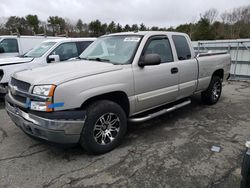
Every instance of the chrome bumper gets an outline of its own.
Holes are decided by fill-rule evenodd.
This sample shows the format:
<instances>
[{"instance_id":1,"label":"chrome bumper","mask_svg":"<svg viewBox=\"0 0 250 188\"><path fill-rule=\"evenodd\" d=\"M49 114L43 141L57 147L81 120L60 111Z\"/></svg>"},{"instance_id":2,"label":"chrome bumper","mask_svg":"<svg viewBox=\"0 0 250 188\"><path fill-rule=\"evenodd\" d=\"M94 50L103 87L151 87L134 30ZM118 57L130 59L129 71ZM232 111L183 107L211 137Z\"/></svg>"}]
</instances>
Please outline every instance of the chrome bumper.
<instances>
[{"instance_id":1,"label":"chrome bumper","mask_svg":"<svg viewBox=\"0 0 250 188\"><path fill-rule=\"evenodd\" d=\"M79 141L81 132L84 125L85 120L60 120L48 119L37 116L23 111L17 107L12 106L7 100L6 102L6 110L13 122L25 132L30 135L47 140L52 142L61 143L76 143Z\"/></svg>"}]
</instances>

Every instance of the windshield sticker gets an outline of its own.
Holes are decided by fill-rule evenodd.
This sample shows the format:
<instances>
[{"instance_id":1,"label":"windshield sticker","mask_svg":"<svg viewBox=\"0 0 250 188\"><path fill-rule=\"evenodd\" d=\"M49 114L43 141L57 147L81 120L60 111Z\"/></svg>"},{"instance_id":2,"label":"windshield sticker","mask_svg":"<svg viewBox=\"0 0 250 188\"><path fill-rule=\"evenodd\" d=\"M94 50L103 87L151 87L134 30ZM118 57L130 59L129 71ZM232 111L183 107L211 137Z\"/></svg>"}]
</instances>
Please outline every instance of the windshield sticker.
<instances>
[{"instance_id":1,"label":"windshield sticker","mask_svg":"<svg viewBox=\"0 0 250 188\"><path fill-rule=\"evenodd\" d=\"M126 37L124 40L124 42L139 42L140 40L140 38L138 37Z\"/></svg>"}]
</instances>

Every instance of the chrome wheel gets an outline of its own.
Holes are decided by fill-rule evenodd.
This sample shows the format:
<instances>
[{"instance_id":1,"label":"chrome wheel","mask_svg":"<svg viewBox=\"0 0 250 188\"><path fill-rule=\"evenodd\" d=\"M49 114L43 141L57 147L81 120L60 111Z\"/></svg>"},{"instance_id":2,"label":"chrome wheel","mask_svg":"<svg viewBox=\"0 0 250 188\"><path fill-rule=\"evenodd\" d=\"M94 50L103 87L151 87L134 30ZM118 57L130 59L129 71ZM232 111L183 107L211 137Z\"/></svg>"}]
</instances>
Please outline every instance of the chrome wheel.
<instances>
[{"instance_id":1,"label":"chrome wheel","mask_svg":"<svg viewBox=\"0 0 250 188\"><path fill-rule=\"evenodd\" d=\"M117 137L120 130L120 120L118 116L116 114L112 113L106 113L99 118L95 124L93 132L95 140L98 144L105 145L109 144Z\"/></svg>"},{"instance_id":2,"label":"chrome wheel","mask_svg":"<svg viewBox=\"0 0 250 188\"><path fill-rule=\"evenodd\" d=\"M219 97L221 92L221 83L219 82L215 82L215 83L212 90L212 97L215 102Z\"/></svg>"}]
</instances>

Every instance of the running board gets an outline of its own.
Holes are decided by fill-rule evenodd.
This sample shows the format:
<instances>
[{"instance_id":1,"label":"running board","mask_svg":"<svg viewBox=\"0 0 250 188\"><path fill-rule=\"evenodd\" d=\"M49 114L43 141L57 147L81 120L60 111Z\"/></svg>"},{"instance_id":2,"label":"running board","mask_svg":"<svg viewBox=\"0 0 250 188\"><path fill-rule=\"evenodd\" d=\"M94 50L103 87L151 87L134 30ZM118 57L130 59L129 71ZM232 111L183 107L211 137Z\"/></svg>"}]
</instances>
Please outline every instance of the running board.
<instances>
[{"instance_id":1,"label":"running board","mask_svg":"<svg viewBox=\"0 0 250 188\"><path fill-rule=\"evenodd\" d=\"M137 123L146 121L154 118L167 113L171 112L187 105L191 103L191 100L189 99L181 103L175 105L169 108L163 109L154 113L150 114L146 115L148 116L140 117L130 118L128 121L130 122Z\"/></svg>"}]
</instances>

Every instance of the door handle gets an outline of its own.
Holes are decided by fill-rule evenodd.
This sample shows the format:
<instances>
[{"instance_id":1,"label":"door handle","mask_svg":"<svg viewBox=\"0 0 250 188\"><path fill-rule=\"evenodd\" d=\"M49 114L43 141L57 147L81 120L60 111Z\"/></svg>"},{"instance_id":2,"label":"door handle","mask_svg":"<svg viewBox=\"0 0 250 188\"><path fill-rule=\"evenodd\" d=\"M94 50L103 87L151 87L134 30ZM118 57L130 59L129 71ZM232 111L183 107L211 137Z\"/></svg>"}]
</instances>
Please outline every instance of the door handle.
<instances>
[{"instance_id":1,"label":"door handle","mask_svg":"<svg viewBox=\"0 0 250 188\"><path fill-rule=\"evenodd\" d=\"M171 69L171 73L174 74L178 73L178 68L176 67L172 68Z\"/></svg>"}]
</instances>

